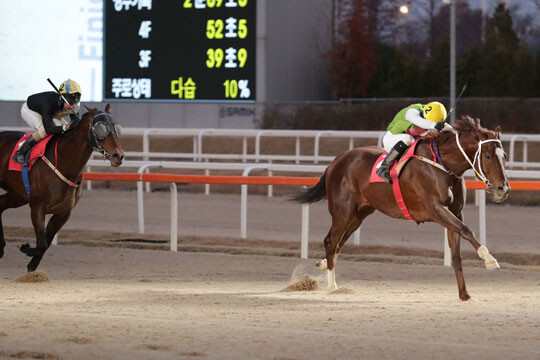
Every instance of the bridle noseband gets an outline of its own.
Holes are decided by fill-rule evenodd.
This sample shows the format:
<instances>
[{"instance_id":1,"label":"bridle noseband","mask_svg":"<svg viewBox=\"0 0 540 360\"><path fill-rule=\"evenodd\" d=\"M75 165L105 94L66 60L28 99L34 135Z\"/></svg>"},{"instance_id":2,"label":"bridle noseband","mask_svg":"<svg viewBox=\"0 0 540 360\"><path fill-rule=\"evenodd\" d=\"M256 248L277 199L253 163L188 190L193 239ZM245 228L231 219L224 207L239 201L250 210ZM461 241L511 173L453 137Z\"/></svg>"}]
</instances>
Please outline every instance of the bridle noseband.
<instances>
[{"instance_id":1,"label":"bridle noseband","mask_svg":"<svg viewBox=\"0 0 540 360\"><path fill-rule=\"evenodd\" d=\"M465 158L469 163L476 174L478 178L479 178L490 188L494 187L493 186L486 177L482 168L481 161L482 145L489 142L496 142L502 147L502 142L498 139L491 139L483 140L479 141L477 150L475 154L472 162L464 150L460 143L459 139L459 135L457 131L455 132L456 140L458 147ZM478 160L478 171L476 170L475 165Z\"/></svg>"}]
</instances>

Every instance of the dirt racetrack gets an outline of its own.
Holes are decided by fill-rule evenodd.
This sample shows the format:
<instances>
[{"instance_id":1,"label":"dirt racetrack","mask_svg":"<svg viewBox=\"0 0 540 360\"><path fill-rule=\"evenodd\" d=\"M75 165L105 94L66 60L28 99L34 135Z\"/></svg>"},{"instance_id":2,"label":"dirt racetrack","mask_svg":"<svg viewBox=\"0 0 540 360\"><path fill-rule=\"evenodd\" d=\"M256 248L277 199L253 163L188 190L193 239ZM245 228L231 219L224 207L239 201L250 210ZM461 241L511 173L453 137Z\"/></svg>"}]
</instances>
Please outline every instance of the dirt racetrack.
<instances>
[{"instance_id":1,"label":"dirt racetrack","mask_svg":"<svg viewBox=\"0 0 540 360\"><path fill-rule=\"evenodd\" d=\"M0 265L0 358L69 359L167 359L192 358L215 359L331 359L335 358L396 359L443 358L536 359L540 358L540 277L538 272L506 270L489 272L481 268L465 268L465 275L473 300L463 303L459 301L452 269L440 266L406 265L340 261L338 265L338 285L354 290L354 294L330 294L324 289L313 292L281 292L293 278L307 273L324 278L313 269L313 262L293 258L142 250L64 245L57 246L43 259L42 268L52 281L41 283L18 283L13 280L22 274L27 260L10 241Z\"/></svg>"},{"instance_id":2,"label":"dirt racetrack","mask_svg":"<svg viewBox=\"0 0 540 360\"><path fill-rule=\"evenodd\" d=\"M89 240L98 235L136 233L135 192L101 191L87 192L60 236L60 245L50 248L40 266L51 282L21 283L15 281L24 271L28 258L15 248L23 241L32 241L27 206L5 212L3 218L8 236L6 254L0 261L0 359L260 359L409 359L430 358L453 359L540 359L540 273L537 266L529 267L537 271L503 270L492 272L465 262L465 277L472 300L465 303L459 301L453 269L444 266L410 264L338 261L337 284L348 291L338 294L327 293L324 273L314 270L314 260L297 259L297 248L287 257L186 252L186 235L238 237L239 197L235 195L214 195L180 194L180 252L77 245L68 240L76 234ZM539 233L538 208L522 207L488 207L488 245L492 251L539 253L538 238ZM299 240L300 214L298 205L263 197L249 197L248 236L281 242ZM433 224L415 225L373 214L362 229L362 243L441 250L441 229ZM146 194L147 232L167 239L169 228L169 193ZM311 242L320 244L329 224L325 202L311 208ZM306 274L318 279L323 289L312 292L282 292L290 282ZM474 230L476 209L468 205L465 215ZM470 251L470 245L465 243L462 248ZM264 247L263 241L254 243Z\"/></svg>"}]
</instances>

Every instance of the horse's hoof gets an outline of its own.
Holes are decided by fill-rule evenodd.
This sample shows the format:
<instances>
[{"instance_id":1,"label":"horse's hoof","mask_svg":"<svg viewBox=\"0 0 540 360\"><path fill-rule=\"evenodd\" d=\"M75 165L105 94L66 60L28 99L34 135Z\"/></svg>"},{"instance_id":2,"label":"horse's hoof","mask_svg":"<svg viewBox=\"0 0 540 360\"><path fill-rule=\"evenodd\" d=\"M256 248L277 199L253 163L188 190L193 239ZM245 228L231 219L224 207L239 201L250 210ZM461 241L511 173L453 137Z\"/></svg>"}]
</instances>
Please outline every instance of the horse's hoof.
<instances>
[{"instance_id":1,"label":"horse's hoof","mask_svg":"<svg viewBox=\"0 0 540 360\"><path fill-rule=\"evenodd\" d=\"M321 259L323 260L318 261L315 265L316 268L320 270L327 270L327 260L325 259Z\"/></svg>"},{"instance_id":2,"label":"horse's hoof","mask_svg":"<svg viewBox=\"0 0 540 360\"><path fill-rule=\"evenodd\" d=\"M30 246L27 242L26 244L20 245L19 248L20 251L26 254L28 250L30 247Z\"/></svg>"},{"instance_id":3,"label":"horse's hoof","mask_svg":"<svg viewBox=\"0 0 540 360\"><path fill-rule=\"evenodd\" d=\"M464 295L460 295L460 300L466 302L464 301L468 301L471 298L469 294L462 294Z\"/></svg>"},{"instance_id":4,"label":"horse's hoof","mask_svg":"<svg viewBox=\"0 0 540 360\"><path fill-rule=\"evenodd\" d=\"M2 249L4 248L0 249L0 258L2 258L4 254L4 249Z\"/></svg>"},{"instance_id":5,"label":"horse's hoof","mask_svg":"<svg viewBox=\"0 0 540 360\"><path fill-rule=\"evenodd\" d=\"M493 259L493 261L485 262L485 266L487 270L495 270L500 269L500 267L497 261L498 260Z\"/></svg>"}]
</instances>

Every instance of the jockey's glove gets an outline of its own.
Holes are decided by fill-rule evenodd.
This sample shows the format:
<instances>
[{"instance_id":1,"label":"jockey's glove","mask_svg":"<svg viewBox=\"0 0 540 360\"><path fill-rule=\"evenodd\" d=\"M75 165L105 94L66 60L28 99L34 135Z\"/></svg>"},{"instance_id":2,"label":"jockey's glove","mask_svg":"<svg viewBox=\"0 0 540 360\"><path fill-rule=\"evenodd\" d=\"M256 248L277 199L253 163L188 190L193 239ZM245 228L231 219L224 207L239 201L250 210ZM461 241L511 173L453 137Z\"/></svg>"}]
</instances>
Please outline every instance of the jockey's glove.
<instances>
[{"instance_id":1,"label":"jockey's glove","mask_svg":"<svg viewBox=\"0 0 540 360\"><path fill-rule=\"evenodd\" d=\"M70 128L70 124L66 124L62 125L62 127L63 133L67 132Z\"/></svg>"},{"instance_id":2,"label":"jockey's glove","mask_svg":"<svg viewBox=\"0 0 540 360\"><path fill-rule=\"evenodd\" d=\"M438 132L440 132L444 129L445 125L445 121L439 121L441 122L437 122L434 127Z\"/></svg>"}]
</instances>

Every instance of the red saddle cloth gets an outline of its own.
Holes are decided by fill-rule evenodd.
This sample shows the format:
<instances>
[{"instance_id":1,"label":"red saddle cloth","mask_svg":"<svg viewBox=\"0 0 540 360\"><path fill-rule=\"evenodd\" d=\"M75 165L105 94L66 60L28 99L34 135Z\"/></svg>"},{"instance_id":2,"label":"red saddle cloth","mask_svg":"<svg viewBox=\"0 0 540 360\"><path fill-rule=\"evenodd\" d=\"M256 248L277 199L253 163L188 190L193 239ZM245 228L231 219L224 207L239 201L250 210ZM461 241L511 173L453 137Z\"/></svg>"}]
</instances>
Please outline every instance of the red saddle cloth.
<instances>
[{"instance_id":1,"label":"red saddle cloth","mask_svg":"<svg viewBox=\"0 0 540 360\"><path fill-rule=\"evenodd\" d=\"M29 170L30 170L34 160L44 155L46 148L47 144L53 136L51 135L41 140L32 148L30 156L29 166ZM32 132L27 132L22 138L18 140L11 154L8 170L17 171L22 172L22 165L12 160L15 153L30 136L31 136Z\"/></svg>"},{"instance_id":2,"label":"red saddle cloth","mask_svg":"<svg viewBox=\"0 0 540 360\"><path fill-rule=\"evenodd\" d=\"M418 139L409 147L404 155L400 159L400 160L394 163L391 169L397 169L398 174L411 157L414 155L416 147L418 143ZM382 162L388 154L387 152L383 152L376 161L371 171L370 179L370 183L385 182L382 178L375 173L379 169Z\"/></svg>"},{"instance_id":3,"label":"red saddle cloth","mask_svg":"<svg viewBox=\"0 0 540 360\"><path fill-rule=\"evenodd\" d=\"M403 197L399 183L399 175L401 171L406 164L414 155L418 140L417 140L407 149L406 153L402 156L400 160L393 164L390 170L390 174L392 181L392 185L394 196L399 207L402 213L407 220L411 221L416 222L408 210ZM380 167L381 163L388 154L385 152L379 156L374 165L372 169L370 179L370 183L385 182L382 178L375 173Z\"/></svg>"}]
</instances>

